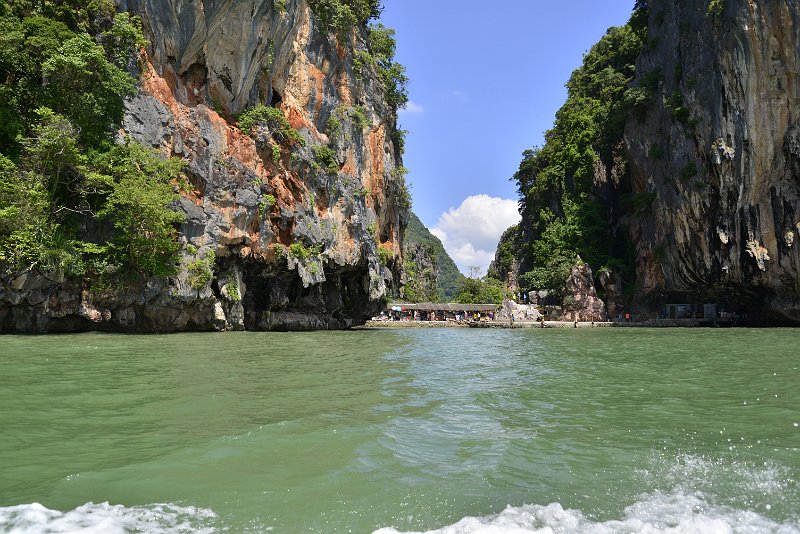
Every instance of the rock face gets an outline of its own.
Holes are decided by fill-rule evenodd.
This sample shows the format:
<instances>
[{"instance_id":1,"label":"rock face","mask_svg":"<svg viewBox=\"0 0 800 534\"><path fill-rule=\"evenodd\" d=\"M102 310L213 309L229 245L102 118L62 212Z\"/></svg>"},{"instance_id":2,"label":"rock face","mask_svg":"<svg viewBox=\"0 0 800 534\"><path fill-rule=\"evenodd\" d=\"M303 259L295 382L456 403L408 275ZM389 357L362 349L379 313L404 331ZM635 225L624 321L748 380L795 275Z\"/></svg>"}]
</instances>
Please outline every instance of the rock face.
<instances>
[{"instance_id":1,"label":"rock face","mask_svg":"<svg viewBox=\"0 0 800 534\"><path fill-rule=\"evenodd\" d=\"M494 319L498 321L510 321L513 316L515 321L539 321L541 317L539 310L533 305L518 304L510 300L504 299L500 308L494 315Z\"/></svg>"},{"instance_id":2,"label":"rock face","mask_svg":"<svg viewBox=\"0 0 800 534\"><path fill-rule=\"evenodd\" d=\"M523 237L521 225L517 224L507 229L502 235L499 241L494 258L490 264L487 271L488 276L495 278L504 283L510 292L515 293L519 292L519 277L521 266L521 261L519 254L523 245Z\"/></svg>"},{"instance_id":3,"label":"rock face","mask_svg":"<svg viewBox=\"0 0 800 534\"><path fill-rule=\"evenodd\" d=\"M404 267L401 281L403 285L401 296L403 300L414 303L423 302L436 302L438 298L438 286L439 272L434 251L432 245L421 243L405 243L404 248Z\"/></svg>"},{"instance_id":4,"label":"rock face","mask_svg":"<svg viewBox=\"0 0 800 534\"><path fill-rule=\"evenodd\" d=\"M189 181L175 207L187 217L180 230L183 247L178 276L167 279L149 279L124 290L88 291L79 285L31 274L18 281L12 291L0 295L0 331L72 331L79 330L154 331L244 329L263 330L348 328L378 313L383 298L400 287L402 236L407 217L403 200L407 194L400 168L400 146L394 141L396 114L385 102L384 89L372 65L354 73L353 57L368 48L366 30L356 27L350 35L338 37L320 27L306 0L288 0L280 10L273 0L223 0L218 2L178 0L123 0L120 8L140 15L150 44L142 70L139 94L129 102L119 138L129 137L185 162ZM259 103L279 108L306 143L288 141L262 124L251 138L237 128L234 116Z\"/></svg>"},{"instance_id":5,"label":"rock face","mask_svg":"<svg viewBox=\"0 0 800 534\"><path fill-rule=\"evenodd\" d=\"M589 321L606 321L608 318L604 302L597 297L592 269L579 258L573 267L565 285L564 312L562 320Z\"/></svg>"},{"instance_id":6,"label":"rock face","mask_svg":"<svg viewBox=\"0 0 800 534\"><path fill-rule=\"evenodd\" d=\"M619 276L615 275L610 269L600 270L597 277L601 287L603 289L607 315L611 318L615 318L623 312L624 308L624 296L622 290L622 285Z\"/></svg>"},{"instance_id":7,"label":"rock face","mask_svg":"<svg viewBox=\"0 0 800 534\"><path fill-rule=\"evenodd\" d=\"M647 197L650 208L632 223L642 304L706 300L728 304L731 308L747 308L751 321L800 323L800 253L796 239L800 226L800 9L797 1L693 0L659 0L649 2L650 46L636 63L639 82L659 80L652 104L643 119L630 121L625 134L632 172L634 194Z\"/></svg>"}]
</instances>

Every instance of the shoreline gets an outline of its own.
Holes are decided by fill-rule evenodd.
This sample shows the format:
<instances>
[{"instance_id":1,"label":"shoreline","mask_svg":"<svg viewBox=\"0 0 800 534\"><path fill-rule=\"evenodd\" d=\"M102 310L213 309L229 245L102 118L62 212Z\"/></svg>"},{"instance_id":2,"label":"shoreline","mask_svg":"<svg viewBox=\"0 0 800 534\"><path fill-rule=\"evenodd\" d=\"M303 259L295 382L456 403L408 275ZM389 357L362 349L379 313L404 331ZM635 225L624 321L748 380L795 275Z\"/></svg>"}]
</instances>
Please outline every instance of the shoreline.
<instances>
[{"instance_id":1,"label":"shoreline","mask_svg":"<svg viewBox=\"0 0 800 534\"><path fill-rule=\"evenodd\" d=\"M472 322L460 321L369 321L361 328L470 328L493 329L519 329L542 328L607 328L618 325L611 322L580 322L576 323L561 321L545 321L543 327L540 322L528 321L516 321L512 324L506 320L501 321Z\"/></svg>"},{"instance_id":2,"label":"shoreline","mask_svg":"<svg viewBox=\"0 0 800 534\"><path fill-rule=\"evenodd\" d=\"M544 327L540 321L524 321L518 320L511 324L508 320L475 322L457 321L369 321L357 328L386 328L390 329L399 328L460 328L509 329L556 328L560 329L571 328L718 328L745 327L750 326L743 322L721 321L713 322L696 319L680 319L672 320L666 319L637 322L623 322L611 321L601 322L577 321L544 321Z\"/></svg>"}]
</instances>

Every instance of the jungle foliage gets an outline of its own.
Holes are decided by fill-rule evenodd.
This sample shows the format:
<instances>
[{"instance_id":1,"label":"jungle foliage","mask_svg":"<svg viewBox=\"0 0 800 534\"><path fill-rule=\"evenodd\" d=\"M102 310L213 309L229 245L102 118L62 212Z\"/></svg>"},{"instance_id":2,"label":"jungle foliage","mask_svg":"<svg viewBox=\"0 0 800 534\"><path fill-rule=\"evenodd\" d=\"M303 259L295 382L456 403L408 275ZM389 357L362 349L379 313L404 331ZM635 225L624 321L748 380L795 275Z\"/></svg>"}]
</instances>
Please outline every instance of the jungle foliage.
<instances>
[{"instance_id":1,"label":"jungle foliage","mask_svg":"<svg viewBox=\"0 0 800 534\"><path fill-rule=\"evenodd\" d=\"M505 280L508 274L514 270L515 264L518 260L517 255L522 246L522 235L520 225L516 224L508 228L502 235L499 241L495 256L487 271L487 276L500 280Z\"/></svg>"},{"instance_id":2,"label":"jungle foliage","mask_svg":"<svg viewBox=\"0 0 800 534\"><path fill-rule=\"evenodd\" d=\"M459 291L455 298L455 302L466 304L501 304L504 298L511 297L507 293L502 282L494 278L486 277L482 279L476 278L465 277L459 287Z\"/></svg>"},{"instance_id":3,"label":"jungle foliage","mask_svg":"<svg viewBox=\"0 0 800 534\"><path fill-rule=\"evenodd\" d=\"M606 35L585 55L582 66L575 70L567 84L568 98L557 114L553 128L546 133L544 146L526 151L513 180L517 183L522 217L523 246L520 255L524 273L519 281L524 289L547 289L557 294L562 291L571 267L579 255L597 270L601 267L611 268L622 275L624 282L630 283L633 271L626 231L613 232L612 208L599 193L604 188L613 188L624 195L630 188L627 165L621 150L625 123L648 106L647 88L631 87L635 72L635 62L647 39L647 3L639 0L627 25L609 29ZM616 167L618 171L616 184L608 170Z\"/></svg>"},{"instance_id":4,"label":"jungle foliage","mask_svg":"<svg viewBox=\"0 0 800 534\"><path fill-rule=\"evenodd\" d=\"M121 282L133 276L165 275L175 271L176 227L183 217L167 208L176 197L171 184L182 172L181 162L162 159L150 149L128 141L119 146L112 141L124 114L124 98L135 95L135 78L131 75L144 42L139 19L118 12L110 0L92 0L88 2L45 0L35 2L12 0L0 3L0 275L4 284L21 272L32 270L70 276L90 275L94 281Z\"/></svg>"},{"instance_id":5,"label":"jungle foliage","mask_svg":"<svg viewBox=\"0 0 800 534\"><path fill-rule=\"evenodd\" d=\"M404 256L409 257L408 251L413 245L427 247L436 266L436 280L437 294L432 297L430 294L418 290L411 296L406 296L406 299L412 302L419 302L429 300L433 300L441 302L451 302L455 297L462 282L465 278L447 252L439 239L430 232L413 212L409 212L409 222L404 233ZM408 276L422 275L414 264L406 266L406 271ZM412 289L419 286L411 283Z\"/></svg>"},{"instance_id":6,"label":"jungle foliage","mask_svg":"<svg viewBox=\"0 0 800 534\"><path fill-rule=\"evenodd\" d=\"M436 267L436 254L431 244L412 244L404 243L404 274L407 282L402 287L401 297L404 301L413 303L428 302L440 302L440 298L437 285L438 279L438 271Z\"/></svg>"}]
</instances>

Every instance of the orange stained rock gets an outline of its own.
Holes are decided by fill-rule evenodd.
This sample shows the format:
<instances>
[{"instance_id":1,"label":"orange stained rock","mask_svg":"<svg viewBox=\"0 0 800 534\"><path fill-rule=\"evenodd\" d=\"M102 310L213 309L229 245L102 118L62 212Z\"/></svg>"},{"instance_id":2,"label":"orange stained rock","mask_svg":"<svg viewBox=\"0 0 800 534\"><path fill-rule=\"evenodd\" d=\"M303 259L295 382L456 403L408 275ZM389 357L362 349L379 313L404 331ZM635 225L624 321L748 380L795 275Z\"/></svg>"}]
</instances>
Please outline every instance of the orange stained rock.
<instances>
[{"instance_id":1,"label":"orange stained rock","mask_svg":"<svg viewBox=\"0 0 800 534\"><path fill-rule=\"evenodd\" d=\"M298 130L302 128L306 128L313 133L316 134L316 130L306 119L302 111L291 105L282 105L282 109L291 127Z\"/></svg>"},{"instance_id":2,"label":"orange stained rock","mask_svg":"<svg viewBox=\"0 0 800 534\"><path fill-rule=\"evenodd\" d=\"M340 248L346 251L349 256L353 256L357 248L354 239L349 233L340 241L340 245L336 248Z\"/></svg>"},{"instance_id":3,"label":"orange stained rock","mask_svg":"<svg viewBox=\"0 0 800 534\"><path fill-rule=\"evenodd\" d=\"M383 186L385 166L384 155L385 127L381 125L369 131L368 142L368 147L371 165L370 170L370 190L375 191L383 191Z\"/></svg>"},{"instance_id":4,"label":"orange stained rock","mask_svg":"<svg viewBox=\"0 0 800 534\"><path fill-rule=\"evenodd\" d=\"M181 83L172 70L166 70L164 75L159 75L151 64L147 61L140 89L159 100L172 112L175 122L174 139L183 139L185 145L191 150L195 148L187 140L199 137L198 115L208 121L219 140L220 158L235 158L269 185L276 199L274 207L265 217L237 208L233 196L215 204L225 222L221 237L221 245L236 246L235 253L262 258L268 261L276 260L272 241L289 246L293 240L294 220L290 218L279 227L271 221L277 219L280 209L294 210L299 203L308 203L310 194L308 185L296 174L288 171L284 166L285 159L276 163L270 158L262 159L254 140L213 110L202 104L192 107L178 101L175 95ZM337 69L328 76L324 68L315 67L301 54L291 78L292 90L287 89L281 108L291 126L296 129L306 128L312 136L327 139L315 129L323 104L325 90L333 81L340 106L352 106L352 91L349 74L345 69ZM387 163L384 151L386 128L382 124L365 134L364 156L368 163L364 169L359 169L354 147L349 149L341 172L361 181L367 189L380 196L385 189L384 174ZM337 219L337 249L351 259L361 253L338 204L332 205L322 192L314 206L318 217ZM399 250L393 231L380 246L398 256ZM203 207L202 188L182 195ZM267 225L269 237L269 244L261 241L263 225ZM379 226L385 226L387 214L382 212L377 213ZM367 200L369 207L375 209L373 195L369 195ZM347 51L339 47L337 53L340 59L346 56ZM307 103L316 95L312 114Z\"/></svg>"},{"instance_id":5,"label":"orange stained rock","mask_svg":"<svg viewBox=\"0 0 800 534\"><path fill-rule=\"evenodd\" d=\"M385 249L391 252L395 256L399 255L399 248L396 243L390 239L385 241L381 242L380 246Z\"/></svg>"},{"instance_id":6,"label":"orange stained rock","mask_svg":"<svg viewBox=\"0 0 800 534\"><path fill-rule=\"evenodd\" d=\"M314 111L314 116L312 119L315 123L319 117L324 99L324 88L326 76L324 72L314 65L310 63L306 63L305 66L307 75L309 82L313 82L313 88L316 95L316 99ZM312 94L310 88L306 88L303 94L308 95Z\"/></svg>"},{"instance_id":7,"label":"orange stained rock","mask_svg":"<svg viewBox=\"0 0 800 534\"><path fill-rule=\"evenodd\" d=\"M270 174L258 154L254 141L237 128L231 125L213 109L205 108L205 115L225 141L226 155L237 159L244 165L252 170L260 177L269 178ZM142 91L156 98L173 113L178 131L191 131L196 130L196 125L188 117L189 107L177 101L174 95L173 89L166 79L158 75L151 63L147 62L141 86Z\"/></svg>"},{"instance_id":8,"label":"orange stained rock","mask_svg":"<svg viewBox=\"0 0 800 534\"><path fill-rule=\"evenodd\" d=\"M355 156L352 151L348 151L346 160L340 171L340 172L350 176L356 176L357 169L356 168Z\"/></svg>"},{"instance_id":9,"label":"orange stained rock","mask_svg":"<svg viewBox=\"0 0 800 534\"><path fill-rule=\"evenodd\" d=\"M176 90L178 86L177 77L174 71L170 66L164 70L162 77L167 84L173 94ZM149 61L147 64L149 65Z\"/></svg>"},{"instance_id":10,"label":"orange stained rock","mask_svg":"<svg viewBox=\"0 0 800 534\"><path fill-rule=\"evenodd\" d=\"M279 176L275 176L270 182L275 194L276 200L279 206L291 207L300 202L306 197L308 191L306 185L296 176L291 173L286 173Z\"/></svg>"},{"instance_id":11,"label":"orange stained rock","mask_svg":"<svg viewBox=\"0 0 800 534\"><path fill-rule=\"evenodd\" d=\"M352 97L350 87L350 80L346 70L345 69L341 69L338 74L336 82L340 106L348 107L352 106Z\"/></svg>"},{"instance_id":12,"label":"orange stained rock","mask_svg":"<svg viewBox=\"0 0 800 534\"><path fill-rule=\"evenodd\" d=\"M156 72L152 64L147 60L145 63L145 69L142 77L141 86L142 91L153 96L172 111L176 116L184 114L180 104L177 101L174 96L173 90L164 78L160 77Z\"/></svg>"}]
</instances>

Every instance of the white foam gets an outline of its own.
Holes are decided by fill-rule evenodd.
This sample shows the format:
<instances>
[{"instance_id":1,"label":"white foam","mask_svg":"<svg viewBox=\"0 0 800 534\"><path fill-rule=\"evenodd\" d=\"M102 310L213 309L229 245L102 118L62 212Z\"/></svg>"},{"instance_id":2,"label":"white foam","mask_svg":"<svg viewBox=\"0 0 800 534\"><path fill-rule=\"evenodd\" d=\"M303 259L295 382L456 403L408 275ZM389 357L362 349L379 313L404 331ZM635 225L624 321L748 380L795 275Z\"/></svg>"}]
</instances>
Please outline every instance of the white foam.
<instances>
[{"instance_id":1,"label":"white foam","mask_svg":"<svg viewBox=\"0 0 800 534\"><path fill-rule=\"evenodd\" d=\"M779 498L791 491L791 471L771 461L759 463L728 459L712 458L687 454L679 454L676 459L653 457L649 463L651 471L647 477L654 481L662 481L670 487L680 488L689 493L714 494L714 486L726 485L738 489L737 493L744 495L759 495Z\"/></svg>"},{"instance_id":2,"label":"white foam","mask_svg":"<svg viewBox=\"0 0 800 534\"><path fill-rule=\"evenodd\" d=\"M483 518L467 517L452 525L436 530L428 531L428 534L560 534L575 533L598 534L711 534L800 534L800 522L778 523L753 511L739 510L722 507L710 507L698 497L677 492L669 495L657 492L641 499L625 509L624 517L618 520L594 521L588 518L580 510L565 510L559 502L546 505L527 505L520 507L509 507L498 515ZM375 534L396 534L401 531L390 528L379 529Z\"/></svg>"},{"instance_id":3,"label":"white foam","mask_svg":"<svg viewBox=\"0 0 800 534\"><path fill-rule=\"evenodd\" d=\"M170 534L182 532L205 533L214 532L214 528L207 526L217 516L209 509L162 504L132 507L105 503L87 503L67 513L49 509L38 503L27 504L8 507L0 507L0 532L11 534L66 533L75 534L122 534L132 532L142 532L150 534Z\"/></svg>"}]
</instances>

